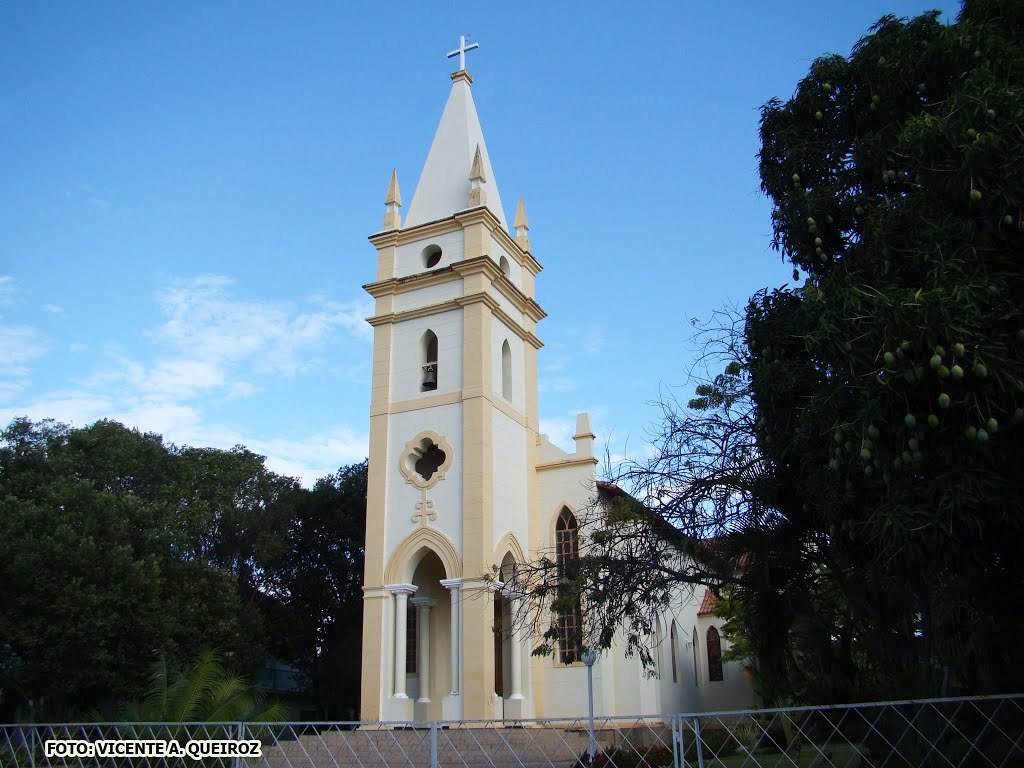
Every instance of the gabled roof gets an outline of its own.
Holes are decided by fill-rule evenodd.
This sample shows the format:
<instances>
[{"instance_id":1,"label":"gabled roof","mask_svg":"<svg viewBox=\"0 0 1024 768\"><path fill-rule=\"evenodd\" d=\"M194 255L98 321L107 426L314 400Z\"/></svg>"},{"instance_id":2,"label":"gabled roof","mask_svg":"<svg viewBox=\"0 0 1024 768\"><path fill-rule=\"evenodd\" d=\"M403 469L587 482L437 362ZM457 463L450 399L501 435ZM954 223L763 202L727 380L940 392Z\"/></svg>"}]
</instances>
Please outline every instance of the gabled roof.
<instances>
[{"instance_id":1,"label":"gabled roof","mask_svg":"<svg viewBox=\"0 0 1024 768\"><path fill-rule=\"evenodd\" d=\"M706 588L702 601L697 613L698 616L716 615L717 602L717 598L711 590Z\"/></svg>"},{"instance_id":2,"label":"gabled roof","mask_svg":"<svg viewBox=\"0 0 1024 768\"><path fill-rule=\"evenodd\" d=\"M465 71L453 74L452 88L404 222L406 228L446 218L469 207L470 176L475 152L479 145L486 184L486 206L507 230L505 215L471 92L471 79Z\"/></svg>"}]
</instances>

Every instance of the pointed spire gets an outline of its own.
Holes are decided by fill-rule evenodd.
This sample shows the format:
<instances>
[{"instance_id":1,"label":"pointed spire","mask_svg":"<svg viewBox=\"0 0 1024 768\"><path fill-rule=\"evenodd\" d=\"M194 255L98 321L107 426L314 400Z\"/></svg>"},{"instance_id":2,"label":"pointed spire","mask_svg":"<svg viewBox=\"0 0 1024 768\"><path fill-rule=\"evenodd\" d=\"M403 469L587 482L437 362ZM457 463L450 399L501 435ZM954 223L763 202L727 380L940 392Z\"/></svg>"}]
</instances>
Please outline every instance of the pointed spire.
<instances>
[{"instance_id":1,"label":"pointed spire","mask_svg":"<svg viewBox=\"0 0 1024 768\"><path fill-rule=\"evenodd\" d=\"M384 216L383 231L396 230L401 228L401 220L399 208L402 204L397 175L397 170L394 168L385 199L386 211Z\"/></svg>"},{"instance_id":2,"label":"pointed spire","mask_svg":"<svg viewBox=\"0 0 1024 768\"><path fill-rule=\"evenodd\" d=\"M524 251L529 252L530 248L530 241L528 237L529 225L522 196L520 196L514 221L515 235L515 241Z\"/></svg>"},{"instance_id":3,"label":"pointed spire","mask_svg":"<svg viewBox=\"0 0 1024 768\"><path fill-rule=\"evenodd\" d=\"M448 217L471 206L467 202L473 183L470 179L477 146L479 146L482 174L486 183L486 200L480 203L493 213L504 228L508 227L502 206L499 188L474 103L468 74L461 72L453 76L451 90L429 152L410 204L404 216L404 228L409 228Z\"/></svg>"},{"instance_id":4,"label":"pointed spire","mask_svg":"<svg viewBox=\"0 0 1024 768\"><path fill-rule=\"evenodd\" d=\"M474 207L486 205L486 191L483 186L487 180L486 174L484 168L480 145L481 144L477 143L469 177L470 181L470 189L468 197L468 203L469 207Z\"/></svg>"}]
</instances>

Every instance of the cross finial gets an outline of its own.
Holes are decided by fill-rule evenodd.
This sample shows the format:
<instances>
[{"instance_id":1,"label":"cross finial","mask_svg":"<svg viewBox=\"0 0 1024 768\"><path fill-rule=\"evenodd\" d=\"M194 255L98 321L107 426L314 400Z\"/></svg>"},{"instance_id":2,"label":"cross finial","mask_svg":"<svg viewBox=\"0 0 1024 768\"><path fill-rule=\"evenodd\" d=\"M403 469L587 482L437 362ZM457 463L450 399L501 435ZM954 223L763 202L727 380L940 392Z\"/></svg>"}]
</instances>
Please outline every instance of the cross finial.
<instances>
[{"instance_id":1,"label":"cross finial","mask_svg":"<svg viewBox=\"0 0 1024 768\"><path fill-rule=\"evenodd\" d=\"M448 53L447 58L459 57L459 71L465 71L465 53L479 47L478 43L473 43L467 46L466 44L467 36L465 35L460 35L460 39L459 48Z\"/></svg>"}]
</instances>

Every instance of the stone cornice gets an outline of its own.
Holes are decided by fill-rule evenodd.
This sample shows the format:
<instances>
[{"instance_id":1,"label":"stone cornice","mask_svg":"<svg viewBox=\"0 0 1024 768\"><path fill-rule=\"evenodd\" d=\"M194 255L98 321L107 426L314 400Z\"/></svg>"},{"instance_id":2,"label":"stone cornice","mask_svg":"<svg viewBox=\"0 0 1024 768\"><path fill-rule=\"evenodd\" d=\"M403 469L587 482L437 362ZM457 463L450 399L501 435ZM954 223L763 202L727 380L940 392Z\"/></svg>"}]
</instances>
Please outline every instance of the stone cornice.
<instances>
[{"instance_id":1,"label":"stone cornice","mask_svg":"<svg viewBox=\"0 0 1024 768\"><path fill-rule=\"evenodd\" d=\"M576 457L571 455L567 458L549 462L537 463L536 470L541 471L578 466L592 465L596 466L600 461L595 457Z\"/></svg>"},{"instance_id":2,"label":"stone cornice","mask_svg":"<svg viewBox=\"0 0 1024 768\"><path fill-rule=\"evenodd\" d=\"M502 320L516 335L536 349L543 347L543 342L533 333L522 328L521 323L517 321L501 308L497 301L489 294L484 291L461 297L446 301L402 311L375 315L365 320L372 326L385 325L437 314L478 303L486 304L494 316Z\"/></svg>"},{"instance_id":3,"label":"stone cornice","mask_svg":"<svg viewBox=\"0 0 1024 768\"><path fill-rule=\"evenodd\" d=\"M543 270L542 266L529 251L523 250L508 233L491 210L481 206L458 212L447 218L429 222L405 229L383 231L369 236L369 241L378 249L389 246L398 246L440 234L445 234L478 223L483 223L491 234L521 265L535 275Z\"/></svg>"},{"instance_id":4,"label":"stone cornice","mask_svg":"<svg viewBox=\"0 0 1024 768\"><path fill-rule=\"evenodd\" d=\"M363 289L375 298L403 293L453 281L468 275L484 273L491 282L517 309L527 315L535 323L545 318L547 314L534 299L527 296L512 283L501 271L497 264L488 255L457 262L443 268L399 278L391 278L364 285Z\"/></svg>"}]
</instances>

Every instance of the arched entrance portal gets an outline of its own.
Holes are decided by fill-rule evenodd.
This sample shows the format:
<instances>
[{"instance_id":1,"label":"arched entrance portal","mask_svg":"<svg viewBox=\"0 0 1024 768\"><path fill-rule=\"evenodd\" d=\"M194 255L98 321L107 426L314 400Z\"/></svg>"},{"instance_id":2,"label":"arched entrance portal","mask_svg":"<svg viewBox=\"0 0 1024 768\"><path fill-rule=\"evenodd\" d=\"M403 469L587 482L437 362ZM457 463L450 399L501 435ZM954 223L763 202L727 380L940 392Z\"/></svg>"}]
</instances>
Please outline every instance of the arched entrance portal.
<instances>
[{"instance_id":1,"label":"arched entrance portal","mask_svg":"<svg viewBox=\"0 0 1024 768\"><path fill-rule=\"evenodd\" d=\"M451 603L449 592L441 582L447 575L440 559L432 550L425 548L416 553L420 558L413 573L412 584L417 587L415 594L409 601L407 627L406 670L408 695L415 701L414 717L417 721L442 720L442 702L449 692L451 647Z\"/></svg>"}]
</instances>

